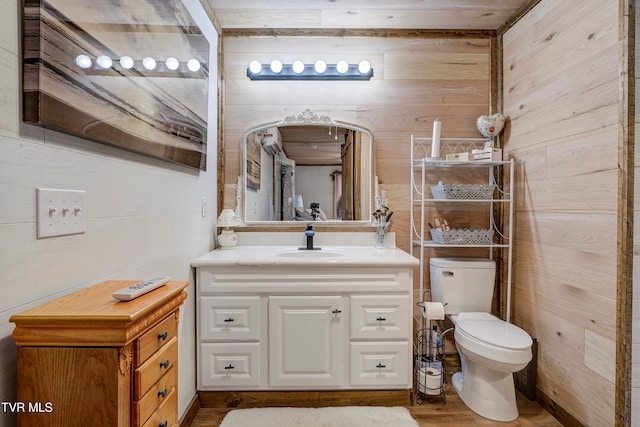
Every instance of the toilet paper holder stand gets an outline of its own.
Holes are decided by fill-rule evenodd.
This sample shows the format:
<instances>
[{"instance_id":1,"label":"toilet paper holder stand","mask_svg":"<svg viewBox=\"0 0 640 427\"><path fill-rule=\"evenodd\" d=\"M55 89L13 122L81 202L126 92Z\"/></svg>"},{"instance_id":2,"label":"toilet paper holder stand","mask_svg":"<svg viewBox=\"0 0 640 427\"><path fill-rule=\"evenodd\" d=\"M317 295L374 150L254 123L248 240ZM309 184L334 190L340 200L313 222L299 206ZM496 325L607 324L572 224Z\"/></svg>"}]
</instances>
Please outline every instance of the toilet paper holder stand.
<instances>
[{"instance_id":1,"label":"toilet paper holder stand","mask_svg":"<svg viewBox=\"0 0 640 427\"><path fill-rule=\"evenodd\" d=\"M431 328L431 320L442 320L443 316L438 315L436 319L432 319L428 318L426 309L427 305L426 294L431 292L426 290L421 301L416 304L420 307L422 322L422 328L417 331L416 344L417 342L414 369L415 367L414 393L415 403L420 404L424 403L428 397L439 396L445 404L446 400L444 393L444 381L445 369L444 361L446 354L445 350L446 334L454 329L450 328L439 333L435 327Z\"/></svg>"}]
</instances>

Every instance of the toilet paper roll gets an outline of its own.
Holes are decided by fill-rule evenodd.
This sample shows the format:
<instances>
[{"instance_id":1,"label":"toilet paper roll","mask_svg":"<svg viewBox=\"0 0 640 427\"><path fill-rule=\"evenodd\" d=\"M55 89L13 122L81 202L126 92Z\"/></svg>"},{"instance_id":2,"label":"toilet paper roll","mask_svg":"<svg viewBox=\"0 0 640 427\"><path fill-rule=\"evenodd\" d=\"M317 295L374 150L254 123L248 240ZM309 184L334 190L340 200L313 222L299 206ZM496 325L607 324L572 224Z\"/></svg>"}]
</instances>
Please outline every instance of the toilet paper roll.
<instances>
[{"instance_id":1,"label":"toilet paper roll","mask_svg":"<svg viewBox=\"0 0 640 427\"><path fill-rule=\"evenodd\" d=\"M442 376L442 372L438 369L431 367L425 368L420 368L418 372L418 391L424 394L429 395L441 395Z\"/></svg>"},{"instance_id":2,"label":"toilet paper roll","mask_svg":"<svg viewBox=\"0 0 640 427\"><path fill-rule=\"evenodd\" d=\"M445 318L444 307L442 303L438 302L423 302L422 309L423 317L430 320L442 320Z\"/></svg>"}]
</instances>

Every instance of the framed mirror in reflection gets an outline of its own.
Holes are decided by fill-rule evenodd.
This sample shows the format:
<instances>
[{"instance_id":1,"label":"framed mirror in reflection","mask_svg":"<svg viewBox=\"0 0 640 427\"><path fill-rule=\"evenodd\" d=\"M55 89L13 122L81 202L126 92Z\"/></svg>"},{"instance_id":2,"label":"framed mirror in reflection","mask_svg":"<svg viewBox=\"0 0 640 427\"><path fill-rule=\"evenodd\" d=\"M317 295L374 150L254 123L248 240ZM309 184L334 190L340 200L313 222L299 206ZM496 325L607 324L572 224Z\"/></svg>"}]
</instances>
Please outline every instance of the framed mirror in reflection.
<instances>
[{"instance_id":1,"label":"framed mirror in reflection","mask_svg":"<svg viewBox=\"0 0 640 427\"><path fill-rule=\"evenodd\" d=\"M307 110L300 114L287 117L281 121L263 124L247 130L243 136L242 176L243 198L242 204L243 218L246 224L298 224L302 222L316 222L353 225L370 223L373 205L373 189L375 177L374 152L375 147L373 135L366 129L355 124L334 120Z\"/></svg>"}]
</instances>

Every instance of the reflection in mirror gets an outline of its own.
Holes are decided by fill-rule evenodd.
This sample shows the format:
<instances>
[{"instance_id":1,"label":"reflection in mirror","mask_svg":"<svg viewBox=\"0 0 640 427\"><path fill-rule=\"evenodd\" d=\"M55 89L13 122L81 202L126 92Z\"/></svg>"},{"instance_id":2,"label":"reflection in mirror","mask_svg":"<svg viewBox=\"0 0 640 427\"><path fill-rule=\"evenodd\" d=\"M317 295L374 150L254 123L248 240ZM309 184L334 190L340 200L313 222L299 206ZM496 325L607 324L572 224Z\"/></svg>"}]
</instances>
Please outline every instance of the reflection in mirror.
<instances>
[{"instance_id":1,"label":"reflection in mirror","mask_svg":"<svg viewBox=\"0 0 640 427\"><path fill-rule=\"evenodd\" d=\"M373 161L374 140L372 135L367 129L348 123L335 121L326 116L320 116L307 110L303 113L288 117L281 121L264 124L248 130L243 137L243 216L245 223L272 223L276 224L318 221L339 224L350 224L369 223L372 212L372 189L375 173Z\"/></svg>"}]
</instances>

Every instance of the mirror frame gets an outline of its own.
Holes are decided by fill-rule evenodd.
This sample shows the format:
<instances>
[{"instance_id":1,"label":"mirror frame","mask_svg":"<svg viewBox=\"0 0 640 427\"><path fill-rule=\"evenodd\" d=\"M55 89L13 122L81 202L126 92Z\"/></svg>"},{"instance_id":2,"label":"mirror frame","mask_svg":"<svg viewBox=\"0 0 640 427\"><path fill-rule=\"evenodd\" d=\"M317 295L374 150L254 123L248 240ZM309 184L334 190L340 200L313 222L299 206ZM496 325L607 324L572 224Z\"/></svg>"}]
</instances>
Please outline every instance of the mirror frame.
<instances>
[{"instance_id":1,"label":"mirror frame","mask_svg":"<svg viewBox=\"0 0 640 427\"><path fill-rule=\"evenodd\" d=\"M368 178L369 204L369 212L363 214L367 219L355 220L332 220L316 221L313 225L350 226L371 226L371 218L374 211L375 195L377 195L377 184L375 158L375 140L371 131L363 127L347 122L335 120L328 116L316 114L308 109L303 112L295 115L286 116L283 120L265 123L251 128L244 132L241 139L240 175L238 180L236 212L246 226L300 226L305 221L278 221L246 220L246 211L247 155L247 138L251 133L273 127L292 126L336 126L359 132L369 138L368 146L371 169Z\"/></svg>"}]
</instances>

